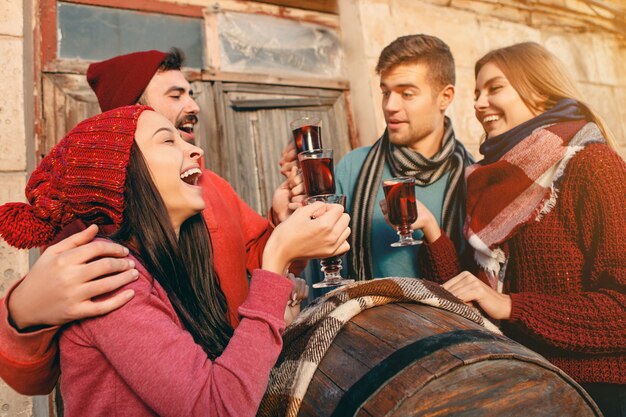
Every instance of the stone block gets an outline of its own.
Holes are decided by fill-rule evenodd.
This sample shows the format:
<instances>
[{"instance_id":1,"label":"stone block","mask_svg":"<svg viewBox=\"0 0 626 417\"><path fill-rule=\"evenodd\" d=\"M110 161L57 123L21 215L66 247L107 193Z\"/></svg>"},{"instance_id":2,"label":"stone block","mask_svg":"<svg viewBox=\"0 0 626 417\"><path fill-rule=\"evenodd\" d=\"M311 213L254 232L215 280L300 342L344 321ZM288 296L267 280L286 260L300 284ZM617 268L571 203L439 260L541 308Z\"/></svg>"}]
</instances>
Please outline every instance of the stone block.
<instances>
[{"instance_id":1,"label":"stone block","mask_svg":"<svg viewBox=\"0 0 626 417\"><path fill-rule=\"evenodd\" d=\"M566 34L557 34L550 32L543 34L543 45L563 62L572 77L582 82L589 82L594 80L596 71L594 59L590 59L589 51L593 50L589 37Z\"/></svg>"},{"instance_id":2,"label":"stone block","mask_svg":"<svg viewBox=\"0 0 626 417\"><path fill-rule=\"evenodd\" d=\"M28 269L28 251L20 251L9 246L4 241L0 239L0 296L2 296L12 283L26 273ZM24 192L26 181L26 177L25 173L0 173L0 204L15 201L25 201Z\"/></svg>"},{"instance_id":3,"label":"stone block","mask_svg":"<svg viewBox=\"0 0 626 417\"><path fill-rule=\"evenodd\" d=\"M565 0L565 7L574 12L579 14L584 15L595 17L597 16L597 14L592 7L590 7L589 3L581 0Z\"/></svg>"},{"instance_id":4,"label":"stone block","mask_svg":"<svg viewBox=\"0 0 626 417\"><path fill-rule=\"evenodd\" d=\"M623 64L626 59L626 49L620 48L618 39L608 34L570 34L566 35L551 33L545 33L543 42L547 49L553 53L563 61L573 77L580 82L588 82L615 86L621 84L626 84L626 75L623 70Z\"/></svg>"},{"instance_id":5,"label":"stone block","mask_svg":"<svg viewBox=\"0 0 626 417\"><path fill-rule=\"evenodd\" d=\"M480 26L479 31L475 36L475 38L481 39L482 50L474 59L471 65L473 69L475 61L491 50L512 45L517 43L531 41L540 42L541 35L539 30L523 24L505 21L497 18L489 17L491 18L482 18L479 20Z\"/></svg>"},{"instance_id":6,"label":"stone block","mask_svg":"<svg viewBox=\"0 0 626 417\"><path fill-rule=\"evenodd\" d=\"M0 297L4 296L5 293L15 281L25 275L28 269L28 251L20 251L7 245L4 241L0 239ZM32 399L18 394L0 380L0 416L32 416ZM10 201L24 201L25 173L15 174L0 173L0 205Z\"/></svg>"},{"instance_id":7,"label":"stone block","mask_svg":"<svg viewBox=\"0 0 626 417\"><path fill-rule=\"evenodd\" d=\"M626 84L626 73L625 69L626 61L626 49L620 49L617 38L611 35L605 34L595 34L590 36L590 40L591 48L588 52L593 56L594 62L594 70L591 81L611 85Z\"/></svg>"},{"instance_id":8,"label":"stone block","mask_svg":"<svg viewBox=\"0 0 626 417\"><path fill-rule=\"evenodd\" d=\"M513 3L505 3L495 0L487 1L465 0L451 0L451 6L453 7L466 10L471 11L480 15L494 17L512 22L528 24L530 20L530 13L524 5L517 7L511 4Z\"/></svg>"},{"instance_id":9,"label":"stone block","mask_svg":"<svg viewBox=\"0 0 626 417\"><path fill-rule=\"evenodd\" d=\"M0 171L22 171L26 169L26 149L24 119L23 111L24 107L22 51L22 40L14 38L0 36L0 56L12 58L0 60Z\"/></svg>"},{"instance_id":10,"label":"stone block","mask_svg":"<svg viewBox=\"0 0 626 417\"><path fill-rule=\"evenodd\" d=\"M457 65L467 65L466 63L472 61L481 48L481 40L479 36L475 36L478 32L480 26L476 14L470 12L449 7L444 7L407 0L400 2L395 2L394 13L404 18L398 22L398 29L403 33L426 33L438 37L448 44L455 58Z\"/></svg>"},{"instance_id":11,"label":"stone block","mask_svg":"<svg viewBox=\"0 0 626 417\"><path fill-rule=\"evenodd\" d=\"M0 379L0 417L29 417L33 416L32 399L18 394L9 387L2 381Z\"/></svg>"},{"instance_id":12,"label":"stone block","mask_svg":"<svg viewBox=\"0 0 626 417\"><path fill-rule=\"evenodd\" d=\"M455 97L451 105L448 107L447 114L452 120L456 136L477 159L479 157L478 150L484 132L480 123L476 120L474 112L474 96L473 92L475 84L474 78L473 69L469 68L457 68L456 75L457 75L456 92Z\"/></svg>"},{"instance_id":13,"label":"stone block","mask_svg":"<svg viewBox=\"0 0 626 417\"><path fill-rule=\"evenodd\" d=\"M363 34L365 57L377 59L383 48L397 37L395 28L391 21L392 18L388 2L384 1L359 1L360 29Z\"/></svg>"},{"instance_id":14,"label":"stone block","mask_svg":"<svg viewBox=\"0 0 626 417\"><path fill-rule=\"evenodd\" d=\"M618 89L608 86L586 83L578 83L578 86L583 96L583 100L598 114L602 117L616 138L621 148L626 147L624 124L626 112L622 109L624 101L624 89Z\"/></svg>"},{"instance_id":15,"label":"stone block","mask_svg":"<svg viewBox=\"0 0 626 417\"><path fill-rule=\"evenodd\" d=\"M23 37L23 4L22 0L10 0L0 2L0 35L8 35L18 37Z\"/></svg>"}]
</instances>

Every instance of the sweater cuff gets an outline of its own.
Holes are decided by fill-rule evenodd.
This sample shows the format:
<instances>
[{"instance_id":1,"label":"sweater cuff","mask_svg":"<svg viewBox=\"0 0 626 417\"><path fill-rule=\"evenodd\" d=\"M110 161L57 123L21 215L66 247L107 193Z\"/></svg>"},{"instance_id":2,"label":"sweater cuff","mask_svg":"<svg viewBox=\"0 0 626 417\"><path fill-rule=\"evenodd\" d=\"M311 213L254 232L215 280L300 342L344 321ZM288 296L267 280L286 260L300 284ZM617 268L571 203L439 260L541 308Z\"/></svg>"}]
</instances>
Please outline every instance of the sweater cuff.
<instances>
[{"instance_id":1,"label":"sweater cuff","mask_svg":"<svg viewBox=\"0 0 626 417\"><path fill-rule=\"evenodd\" d=\"M13 326L9 317L8 302L15 288L22 282L24 278L22 278L13 285L8 291L5 297L1 302L0 307L0 354L6 359L16 364L30 364L39 362L46 356L45 353L49 350L52 343L56 343L54 337L59 330L59 326L48 326L32 331L28 331L20 332Z\"/></svg>"},{"instance_id":2,"label":"sweater cuff","mask_svg":"<svg viewBox=\"0 0 626 417\"><path fill-rule=\"evenodd\" d=\"M431 243L425 241L422 245L425 249L428 260L435 264L456 265L458 264L458 258L455 246L442 229L441 231L441 235L438 239Z\"/></svg>"},{"instance_id":3,"label":"sweater cuff","mask_svg":"<svg viewBox=\"0 0 626 417\"><path fill-rule=\"evenodd\" d=\"M280 275L264 270L256 269L253 272L248 295L245 301L239 308L240 315L251 318L253 316L262 316L268 319L283 321L286 307L294 286L292 281Z\"/></svg>"},{"instance_id":4,"label":"sweater cuff","mask_svg":"<svg viewBox=\"0 0 626 417\"><path fill-rule=\"evenodd\" d=\"M523 293L512 293L507 295L509 295L511 299L511 312L509 320L512 323L520 321L523 313L525 309L525 305L527 301L527 299Z\"/></svg>"}]
</instances>

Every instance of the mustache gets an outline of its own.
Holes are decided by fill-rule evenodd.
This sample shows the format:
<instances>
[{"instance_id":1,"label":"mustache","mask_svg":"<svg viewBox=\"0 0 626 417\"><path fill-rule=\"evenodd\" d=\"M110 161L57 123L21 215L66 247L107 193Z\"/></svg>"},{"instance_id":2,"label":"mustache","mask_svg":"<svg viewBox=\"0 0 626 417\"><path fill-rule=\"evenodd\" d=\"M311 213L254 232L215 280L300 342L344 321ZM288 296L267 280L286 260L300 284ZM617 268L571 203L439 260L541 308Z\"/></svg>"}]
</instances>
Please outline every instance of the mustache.
<instances>
[{"instance_id":1,"label":"mustache","mask_svg":"<svg viewBox=\"0 0 626 417\"><path fill-rule=\"evenodd\" d=\"M178 121L177 126L179 126L185 123L191 122L190 123L196 124L198 123L198 119L196 115L186 115Z\"/></svg>"}]
</instances>

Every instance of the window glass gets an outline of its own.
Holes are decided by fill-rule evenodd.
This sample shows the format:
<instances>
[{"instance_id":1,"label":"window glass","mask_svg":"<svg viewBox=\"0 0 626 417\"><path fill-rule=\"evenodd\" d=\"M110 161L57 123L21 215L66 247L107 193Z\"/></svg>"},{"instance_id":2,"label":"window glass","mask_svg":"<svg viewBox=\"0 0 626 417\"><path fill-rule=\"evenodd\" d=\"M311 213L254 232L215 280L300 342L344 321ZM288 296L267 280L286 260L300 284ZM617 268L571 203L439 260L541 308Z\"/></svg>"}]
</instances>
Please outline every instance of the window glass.
<instances>
[{"instance_id":1,"label":"window glass","mask_svg":"<svg viewBox=\"0 0 626 417\"><path fill-rule=\"evenodd\" d=\"M131 52L154 49L166 51L172 47L179 47L186 53L186 66L202 69L204 65L203 50L204 40L202 19L116 9L101 7L72 4L59 2L57 10L58 48L60 58L82 59L96 61Z\"/></svg>"},{"instance_id":2,"label":"window glass","mask_svg":"<svg viewBox=\"0 0 626 417\"><path fill-rule=\"evenodd\" d=\"M323 26L286 19L269 16L230 12L223 12L218 15L218 28L220 47L221 70L228 71L264 73L282 73L330 78L341 76L341 51L338 37L334 30Z\"/></svg>"}]
</instances>

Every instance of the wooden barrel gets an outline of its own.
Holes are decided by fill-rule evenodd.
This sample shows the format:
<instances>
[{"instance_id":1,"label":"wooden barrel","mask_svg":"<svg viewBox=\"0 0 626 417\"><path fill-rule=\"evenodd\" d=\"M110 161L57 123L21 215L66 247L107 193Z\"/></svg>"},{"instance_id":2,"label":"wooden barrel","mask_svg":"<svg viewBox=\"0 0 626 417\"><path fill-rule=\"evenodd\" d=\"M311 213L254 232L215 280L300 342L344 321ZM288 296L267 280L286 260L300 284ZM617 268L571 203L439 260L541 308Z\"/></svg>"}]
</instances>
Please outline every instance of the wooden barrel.
<instances>
[{"instance_id":1,"label":"wooden barrel","mask_svg":"<svg viewBox=\"0 0 626 417\"><path fill-rule=\"evenodd\" d=\"M403 303L379 306L363 311L344 326L333 342L314 374L300 409L299 416L367 417L448 416L463 417L490 416L601 416L600 411L587 394L568 376L539 355L506 337L495 335L476 324L452 313L424 305Z\"/></svg>"}]
</instances>

